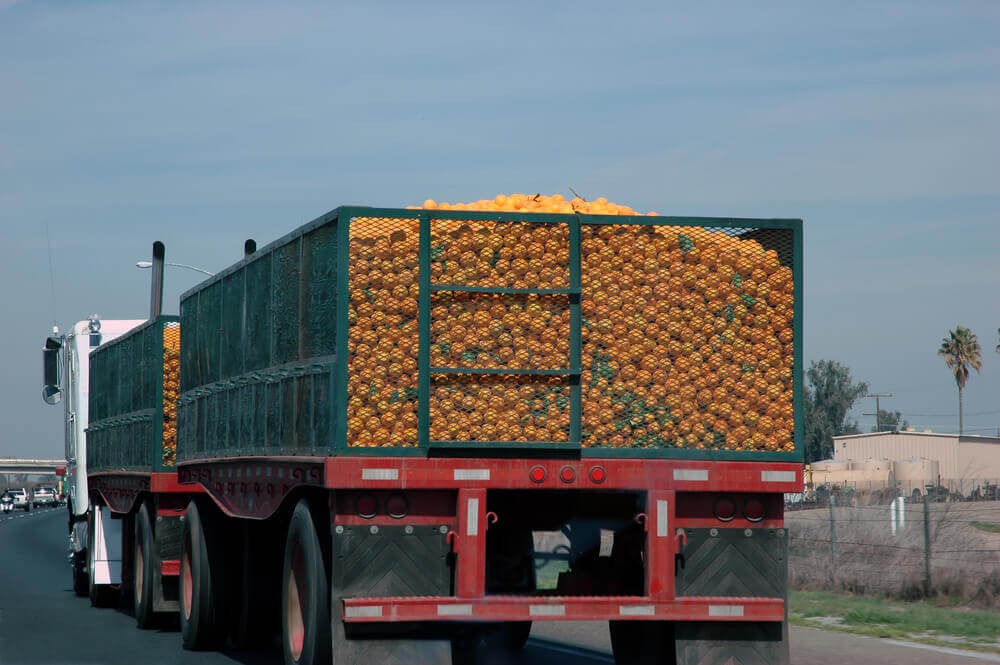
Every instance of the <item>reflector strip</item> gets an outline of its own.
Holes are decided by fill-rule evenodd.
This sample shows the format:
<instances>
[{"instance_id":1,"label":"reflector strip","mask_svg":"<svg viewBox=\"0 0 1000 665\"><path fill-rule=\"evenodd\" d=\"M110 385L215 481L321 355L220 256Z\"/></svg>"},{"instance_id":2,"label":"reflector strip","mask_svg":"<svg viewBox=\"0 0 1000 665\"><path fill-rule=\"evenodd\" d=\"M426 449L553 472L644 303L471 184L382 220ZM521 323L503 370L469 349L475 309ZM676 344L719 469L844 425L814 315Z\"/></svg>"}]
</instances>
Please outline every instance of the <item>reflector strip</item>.
<instances>
[{"instance_id":1,"label":"reflector strip","mask_svg":"<svg viewBox=\"0 0 1000 665\"><path fill-rule=\"evenodd\" d=\"M472 605L465 604L461 605L456 605L449 604L445 605L437 605L437 614L440 616L471 616L473 612Z\"/></svg>"},{"instance_id":2,"label":"reflector strip","mask_svg":"<svg viewBox=\"0 0 1000 665\"><path fill-rule=\"evenodd\" d=\"M467 535L472 536L478 536L478 527L479 517L478 513L479 505L479 498L468 498L467 523Z\"/></svg>"},{"instance_id":3,"label":"reflector strip","mask_svg":"<svg viewBox=\"0 0 1000 665\"><path fill-rule=\"evenodd\" d=\"M657 500L657 537L664 537L669 535L668 526L668 500Z\"/></svg>"},{"instance_id":4,"label":"reflector strip","mask_svg":"<svg viewBox=\"0 0 1000 665\"><path fill-rule=\"evenodd\" d=\"M742 617L744 614L744 606L740 605L709 605L709 616L714 617Z\"/></svg>"},{"instance_id":5,"label":"reflector strip","mask_svg":"<svg viewBox=\"0 0 1000 665\"><path fill-rule=\"evenodd\" d=\"M398 480L399 472L399 468L362 468L362 480Z\"/></svg>"},{"instance_id":6,"label":"reflector strip","mask_svg":"<svg viewBox=\"0 0 1000 665\"><path fill-rule=\"evenodd\" d=\"M529 609L529 614L532 616L565 616L565 605L531 605Z\"/></svg>"},{"instance_id":7,"label":"reflector strip","mask_svg":"<svg viewBox=\"0 0 1000 665\"><path fill-rule=\"evenodd\" d=\"M458 481L461 480L490 480L490 469L454 469L454 480Z\"/></svg>"},{"instance_id":8,"label":"reflector strip","mask_svg":"<svg viewBox=\"0 0 1000 665\"><path fill-rule=\"evenodd\" d=\"M761 478L762 482L794 482L796 478L796 475L794 471L761 471Z\"/></svg>"},{"instance_id":9,"label":"reflector strip","mask_svg":"<svg viewBox=\"0 0 1000 665\"><path fill-rule=\"evenodd\" d=\"M673 472L673 479L680 481L708 481L708 469L675 469Z\"/></svg>"},{"instance_id":10,"label":"reflector strip","mask_svg":"<svg viewBox=\"0 0 1000 665\"><path fill-rule=\"evenodd\" d=\"M382 606L349 606L345 608L345 618L367 618L382 617Z\"/></svg>"},{"instance_id":11,"label":"reflector strip","mask_svg":"<svg viewBox=\"0 0 1000 665\"><path fill-rule=\"evenodd\" d=\"M619 607L619 612L620 616L655 616L655 606L651 605L631 605L633 606L624 605Z\"/></svg>"}]
</instances>

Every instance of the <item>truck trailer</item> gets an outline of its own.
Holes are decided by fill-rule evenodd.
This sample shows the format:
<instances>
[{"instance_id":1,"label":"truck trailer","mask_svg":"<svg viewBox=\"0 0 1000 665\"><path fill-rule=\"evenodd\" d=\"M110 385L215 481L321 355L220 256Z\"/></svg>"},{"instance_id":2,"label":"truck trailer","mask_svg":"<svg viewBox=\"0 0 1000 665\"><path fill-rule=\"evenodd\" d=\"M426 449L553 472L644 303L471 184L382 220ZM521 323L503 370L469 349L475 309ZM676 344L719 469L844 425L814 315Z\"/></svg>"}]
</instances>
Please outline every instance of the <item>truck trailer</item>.
<instances>
[{"instance_id":1,"label":"truck trailer","mask_svg":"<svg viewBox=\"0 0 1000 665\"><path fill-rule=\"evenodd\" d=\"M107 412L124 435L112 435L91 498L123 515L136 540L139 520L177 545L177 604L185 648L206 648L281 632L286 663L487 662L523 645L534 621L607 620L618 663L787 663L787 535L783 521L783 493L802 491L801 221L340 207L264 247L181 295L175 467L167 467L167 427L144 430L135 418L144 408L140 359L91 380L108 386L128 405ZM148 488L130 486L113 498L134 453L152 467ZM131 336L159 335L179 322L158 317ZM161 528L161 505L176 522Z\"/></svg>"}]
</instances>

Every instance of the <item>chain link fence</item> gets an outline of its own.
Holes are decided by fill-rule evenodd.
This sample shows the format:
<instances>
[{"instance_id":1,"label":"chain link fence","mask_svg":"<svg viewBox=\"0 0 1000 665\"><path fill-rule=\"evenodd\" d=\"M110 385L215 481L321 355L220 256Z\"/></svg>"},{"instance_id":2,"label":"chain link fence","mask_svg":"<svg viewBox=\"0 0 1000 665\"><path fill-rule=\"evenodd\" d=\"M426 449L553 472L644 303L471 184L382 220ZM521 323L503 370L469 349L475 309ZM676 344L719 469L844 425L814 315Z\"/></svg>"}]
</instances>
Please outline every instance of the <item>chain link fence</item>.
<instances>
[{"instance_id":1,"label":"chain link fence","mask_svg":"<svg viewBox=\"0 0 1000 665\"><path fill-rule=\"evenodd\" d=\"M1000 607L1000 502L995 499L996 483L983 481L964 495L920 487L921 493L906 492L904 488L885 502L863 503L864 494L857 488L832 488L814 502L801 501L799 495L790 495L785 518L790 536L789 580L794 588L836 590L913 599L934 596L945 596L978 606ZM993 492L993 499L986 499L987 492Z\"/></svg>"}]
</instances>

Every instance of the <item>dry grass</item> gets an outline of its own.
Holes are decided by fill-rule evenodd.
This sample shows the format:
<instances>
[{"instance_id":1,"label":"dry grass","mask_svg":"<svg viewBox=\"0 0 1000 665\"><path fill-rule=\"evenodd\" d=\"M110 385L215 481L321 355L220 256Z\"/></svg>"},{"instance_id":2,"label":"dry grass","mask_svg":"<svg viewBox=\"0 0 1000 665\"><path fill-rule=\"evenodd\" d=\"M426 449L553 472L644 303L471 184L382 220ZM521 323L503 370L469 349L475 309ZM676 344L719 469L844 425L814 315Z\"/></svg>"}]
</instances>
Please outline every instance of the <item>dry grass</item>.
<instances>
[{"instance_id":1,"label":"dry grass","mask_svg":"<svg viewBox=\"0 0 1000 665\"><path fill-rule=\"evenodd\" d=\"M885 506L834 508L837 547L835 556L831 545L830 515L828 508L788 512L785 517L791 538L789 568L791 588L845 591L910 599L933 596L982 607L1000 608L1000 534L979 528L980 523L1000 523L1000 502L938 503L929 505L930 561L930 590L924 590L925 562L924 509L921 503L906 504L905 526L892 535L890 524L890 508Z\"/></svg>"}]
</instances>

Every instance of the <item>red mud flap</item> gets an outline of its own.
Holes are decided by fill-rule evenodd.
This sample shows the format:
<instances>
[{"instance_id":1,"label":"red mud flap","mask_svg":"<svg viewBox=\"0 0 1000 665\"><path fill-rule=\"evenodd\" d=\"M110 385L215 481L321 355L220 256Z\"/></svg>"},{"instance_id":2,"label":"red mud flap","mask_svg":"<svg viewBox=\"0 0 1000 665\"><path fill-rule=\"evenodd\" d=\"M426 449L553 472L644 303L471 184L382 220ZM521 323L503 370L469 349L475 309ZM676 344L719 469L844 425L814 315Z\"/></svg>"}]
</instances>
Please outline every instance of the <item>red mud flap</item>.
<instances>
[{"instance_id":1,"label":"red mud flap","mask_svg":"<svg viewBox=\"0 0 1000 665\"><path fill-rule=\"evenodd\" d=\"M784 601L778 598L724 597L687 597L670 601L656 601L642 597L528 597L498 596L478 599L461 599L453 597L396 597L343 599L345 623L360 623L435 621L520 621L543 620L629 620L784 622Z\"/></svg>"}]
</instances>

